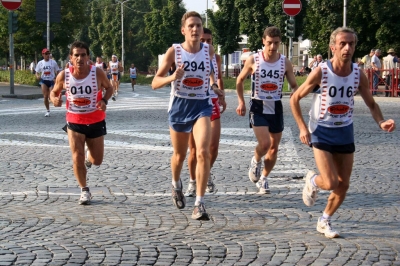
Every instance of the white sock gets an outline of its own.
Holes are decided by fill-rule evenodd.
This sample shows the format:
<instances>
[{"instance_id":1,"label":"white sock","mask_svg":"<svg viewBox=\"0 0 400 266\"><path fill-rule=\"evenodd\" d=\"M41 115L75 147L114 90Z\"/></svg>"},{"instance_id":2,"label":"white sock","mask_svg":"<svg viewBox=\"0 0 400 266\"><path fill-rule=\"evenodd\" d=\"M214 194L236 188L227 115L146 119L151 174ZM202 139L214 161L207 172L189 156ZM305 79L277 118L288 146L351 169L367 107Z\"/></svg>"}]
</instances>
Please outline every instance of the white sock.
<instances>
[{"instance_id":1,"label":"white sock","mask_svg":"<svg viewBox=\"0 0 400 266\"><path fill-rule=\"evenodd\" d=\"M314 175L311 179L311 184L312 184L314 188L318 188L318 187L315 182L315 177L316 179L317 175Z\"/></svg>"},{"instance_id":2,"label":"white sock","mask_svg":"<svg viewBox=\"0 0 400 266\"><path fill-rule=\"evenodd\" d=\"M179 188L177 189L181 188L181 183L180 178L178 181L172 180L172 184L174 188Z\"/></svg>"},{"instance_id":3,"label":"white sock","mask_svg":"<svg viewBox=\"0 0 400 266\"><path fill-rule=\"evenodd\" d=\"M260 180L262 181L267 179L267 176L261 175Z\"/></svg>"},{"instance_id":4,"label":"white sock","mask_svg":"<svg viewBox=\"0 0 400 266\"><path fill-rule=\"evenodd\" d=\"M190 183L195 184L196 184L196 180L194 179L195 180L190 179Z\"/></svg>"},{"instance_id":5,"label":"white sock","mask_svg":"<svg viewBox=\"0 0 400 266\"><path fill-rule=\"evenodd\" d=\"M252 161L255 163L260 163L261 161L261 160L257 162L255 158L255 156L253 156Z\"/></svg>"},{"instance_id":6,"label":"white sock","mask_svg":"<svg viewBox=\"0 0 400 266\"><path fill-rule=\"evenodd\" d=\"M203 203L204 196L196 196L195 206L197 206L201 203Z\"/></svg>"},{"instance_id":7,"label":"white sock","mask_svg":"<svg viewBox=\"0 0 400 266\"><path fill-rule=\"evenodd\" d=\"M323 212L322 219L327 220L331 220L331 215L330 217L327 213Z\"/></svg>"}]
</instances>

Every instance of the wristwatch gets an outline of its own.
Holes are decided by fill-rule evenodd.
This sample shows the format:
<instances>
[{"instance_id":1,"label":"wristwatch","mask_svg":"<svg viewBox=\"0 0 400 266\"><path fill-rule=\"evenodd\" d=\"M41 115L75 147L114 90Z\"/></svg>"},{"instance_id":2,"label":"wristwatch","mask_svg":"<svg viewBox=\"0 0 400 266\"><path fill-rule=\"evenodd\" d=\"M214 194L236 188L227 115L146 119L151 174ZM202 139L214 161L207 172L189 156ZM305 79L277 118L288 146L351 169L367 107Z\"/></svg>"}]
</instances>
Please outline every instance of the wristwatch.
<instances>
[{"instance_id":1,"label":"wristwatch","mask_svg":"<svg viewBox=\"0 0 400 266\"><path fill-rule=\"evenodd\" d=\"M100 99L105 103L106 106L108 104L108 100L107 100L104 98Z\"/></svg>"}]
</instances>

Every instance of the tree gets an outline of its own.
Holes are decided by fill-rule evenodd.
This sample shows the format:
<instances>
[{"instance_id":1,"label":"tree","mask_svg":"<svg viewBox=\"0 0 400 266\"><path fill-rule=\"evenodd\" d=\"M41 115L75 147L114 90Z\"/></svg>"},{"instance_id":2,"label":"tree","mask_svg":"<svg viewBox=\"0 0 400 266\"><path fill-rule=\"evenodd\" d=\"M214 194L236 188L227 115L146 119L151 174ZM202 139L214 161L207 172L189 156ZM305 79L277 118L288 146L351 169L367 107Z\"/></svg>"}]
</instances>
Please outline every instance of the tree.
<instances>
[{"instance_id":1,"label":"tree","mask_svg":"<svg viewBox=\"0 0 400 266\"><path fill-rule=\"evenodd\" d=\"M155 59L159 54L163 54L173 43L179 43L184 40L183 36L178 32L181 27L181 18L186 11L182 2L182 0L150 0L150 5L152 10L150 13L145 15L146 33L148 37L147 47Z\"/></svg>"},{"instance_id":2,"label":"tree","mask_svg":"<svg viewBox=\"0 0 400 266\"><path fill-rule=\"evenodd\" d=\"M212 24L213 36L214 45L217 44L221 46L220 54L225 55L225 62L228 62L228 55L232 53L238 49L241 38L239 34L239 14L237 9L233 1L229 0L216 0L219 10L214 13L210 10L207 10L207 14ZM226 69L225 71L225 75L228 76L228 63L225 64Z\"/></svg>"},{"instance_id":3,"label":"tree","mask_svg":"<svg viewBox=\"0 0 400 266\"><path fill-rule=\"evenodd\" d=\"M248 36L248 42L247 47L252 51L256 51L262 48L262 42L261 38L263 34L264 29L269 25L269 18L265 14L265 10L269 3L269 0L235 0L235 7L239 10L239 14L240 32Z\"/></svg>"}]
</instances>

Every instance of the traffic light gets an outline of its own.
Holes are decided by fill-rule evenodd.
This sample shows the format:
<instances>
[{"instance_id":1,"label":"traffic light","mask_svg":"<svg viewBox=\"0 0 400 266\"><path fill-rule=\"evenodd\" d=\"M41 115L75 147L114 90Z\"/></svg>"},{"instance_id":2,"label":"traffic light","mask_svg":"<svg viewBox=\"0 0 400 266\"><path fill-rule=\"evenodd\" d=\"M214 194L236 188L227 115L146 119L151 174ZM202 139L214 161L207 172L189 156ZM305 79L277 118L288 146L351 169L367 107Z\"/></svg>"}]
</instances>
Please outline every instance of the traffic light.
<instances>
[{"instance_id":1,"label":"traffic light","mask_svg":"<svg viewBox=\"0 0 400 266\"><path fill-rule=\"evenodd\" d=\"M8 27L9 34L16 33L18 29L18 22L17 17L18 19L18 14L13 12L9 12Z\"/></svg>"},{"instance_id":2,"label":"traffic light","mask_svg":"<svg viewBox=\"0 0 400 266\"><path fill-rule=\"evenodd\" d=\"M289 19L285 21L286 26L285 27L285 36L289 38L294 38L295 36L295 20L293 19Z\"/></svg>"}]
</instances>

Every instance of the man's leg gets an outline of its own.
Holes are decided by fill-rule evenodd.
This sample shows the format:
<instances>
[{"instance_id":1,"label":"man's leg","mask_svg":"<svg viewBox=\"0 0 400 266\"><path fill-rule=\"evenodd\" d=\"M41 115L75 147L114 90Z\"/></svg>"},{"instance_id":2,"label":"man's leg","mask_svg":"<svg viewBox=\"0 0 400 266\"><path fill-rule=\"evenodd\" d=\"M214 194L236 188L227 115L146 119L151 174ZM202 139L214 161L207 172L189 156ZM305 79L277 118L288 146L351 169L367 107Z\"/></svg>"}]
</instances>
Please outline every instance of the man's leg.
<instances>
[{"instance_id":1,"label":"man's leg","mask_svg":"<svg viewBox=\"0 0 400 266\"><path fill-rule=\"evenodd\" d=\"M196 191L197 196L203 197L205 193L207 183L210 172L210 145L211 123L209 117L200 117L196 122L193 128L193 137L195 141L196 149L196 158L197 162L196 169L197 193Z\"/></svg>"},{"instance_id":2,"label":"man's leg","mask_svg":"<svg viewBox=\"0 0 400 266\"><path fill-rule=\"evenodd\" d=\"M88 159L91 164L98 166L100 166L103 161L104 155L104 136L99 136L101 137L93 138L86 138L86 143L89 151L87 161Z\"/></svg>"},{"instance_id":3,"label":"man's leg","mask_svg":"<svg viewBox=\"0 0 400 266\"><path fill-rule=\"evenodd\" d=\"M282 132L280 133L270 133L270 142L271 144L269 149L268 150L264 159L264 168L262 174L263 176L267 177L272 170L276 163L277 159L278 152L279 146L282 136Z\"/></svg>"},{"instance_id":4,"label":"man's leg","mask_svg":"<svg viewBox=\"0 0 400 266\"><path fill-rule=\"evenodd\" d=\"M172 199L175 206L179 209L185 208L186 201L184 196L182 192L182 183L180 177L181 172L186 155L187 151L190 133L180 132L175 132L170 126L170 133L171 141L173 148L173 154L171 158L172 183L173 184L172 195Z\"/></svg>"},{"instance_id":5,"label":"man's leg","mask_svg":"<svg viewBox=\"0 0 400 266\"><path fill-rule=\"evenodd\" d=\"M46 108L47 112L45 116L49 116L49 110L50 112L49 103L49 98L50 90L48 86L47 88L47 85L43 83L42 85L41 83L41 88L44 99L44 104Z\"/></svg>"},{"instance_id":6,"label":"man's leg","mask_svg":"<svg viewBox=\"0 0 400 266\"><path fill-rule=\"evenodd\" d=\"M76 132L72 130L68 129L67 131L68 135L69 143L72 155L74 173L80 187L83 188L87 186L86 180L86 176L87 172L85 164L84 165L85 159L85 144L86 136L83 134Z\"/></svg>"},{"instance_id":7,"label":"man's leg","mask_svg":"<svg viewBox=\"0 0 400 266\"><path fill-rule=\"evenodd\" d=\"M331 216L334 214L343 202L346 196L347 191L349 187L350 179L354 158L354 154L340 154L338 153L332 154L328 152L314 148L314 155L318 169L320 173L319 175L314 175L310 180L311 185L316 186L324 190L332 190L323 214L319 219L317 225L317 229L320 233L324 233L326 237L331 238L338 237L339 233L333 230L330 223Z\"/></svg>"},{"instance_id":8,"label":"man's leg","mask_svg":"<svg viewBox=\"0 0 400 266\"><path fill-rule=\"evenodd\" d=\"M271 146L271 142L269 130L269 127L265 126L253 126L253 130L257 140L257 146L255 147L254 156L253 156L250 164L249 173L249 178L253 183L257 183L259 180L261 176L261 166L262 168L261 161L262 157L267 153Z\"/></svg>"},{"instance_id":9,"label":"man's leg","mask_svg":"<svg viewBox=\"0 0 400 266\"><path fill-rule=\"evenodd\" d=\"M186 190L185 196L192 197L196 196L196 167L197 163L196 152L196 145L194 140L193 133L190 133L189 142L189 150L188 163L188 167L190 178L187 191Z\"/></svg>"},{"instance_id":10,"label":"man's leg","mask_svg":"<svg viewBox=\"0 0 400 266\"><path fill-rule=\"evenodd\" d=\"M212 121L211 122L211 130L210 151L210 171L213 166L218 156L219 143L220 139L221 129L221 122L219 118ZM206 192L213 193L215 190L215 185L210 172L210 175L207 184ZM217 108L219 108L219 104L217 102Z\"/></svg>"},{"instance_id":11,"label":"man's leg","mask_svg":"<svg viewBox=\"0 0 400 266\"><path fill-rule=\"evenodd\" d=\"M210 144L211 124L210 117L201 117L195 122L193 129L193 136L195 141L196 147L196 156L197 160L196 171L196 196L195 207L192 214L192 219L203 220L209 220L209 216L206 212L203 199L205 193L208 180L210 173Z\"/></svg>"},{"instance_id":12,"label":"man's leg","mask_svg":"<svg viewBox=\"0 0 400 266\"><path fill-rule=\"evenodd\" d=\"M210 167L212 168L218 156L219 143L220 139L221 131L221 123L220 119L216 119L212 121L211 122L211 133L210 152Z\"/></svg>"}]
</instances>

